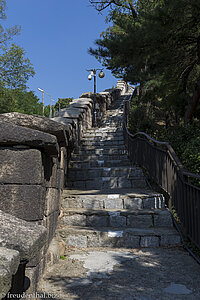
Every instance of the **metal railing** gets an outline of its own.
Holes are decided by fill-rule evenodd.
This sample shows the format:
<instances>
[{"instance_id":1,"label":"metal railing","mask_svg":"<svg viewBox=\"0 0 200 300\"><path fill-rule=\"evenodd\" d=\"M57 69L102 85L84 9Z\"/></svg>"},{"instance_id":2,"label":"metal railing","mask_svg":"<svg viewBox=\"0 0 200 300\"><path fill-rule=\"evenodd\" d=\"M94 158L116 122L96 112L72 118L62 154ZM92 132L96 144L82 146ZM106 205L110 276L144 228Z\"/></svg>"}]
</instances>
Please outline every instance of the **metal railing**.
<instances>
[{"instance_id":1,"label":"metal railing","mask_svg":"<svg viewBox=\"0 0 200 300\"><path fill-rule=\"evenodd\" d=\"M180 220L185 235L200 248L200 188L197 187L189 183L189 178L194 178L200 180L200 176L185 171L184 168L180 162L173 149L167 142L161 142L152 138L144 132L139 132L133 135L128 130L127 125L128 115L129 117L130 102L133 96L133 94L129 99L124 101L124 138L130 160L134 163L146 169L150 176L161 188L167 192L170 197L169 206L170 210L174 206Z\"/></svg>"}]
</instances>

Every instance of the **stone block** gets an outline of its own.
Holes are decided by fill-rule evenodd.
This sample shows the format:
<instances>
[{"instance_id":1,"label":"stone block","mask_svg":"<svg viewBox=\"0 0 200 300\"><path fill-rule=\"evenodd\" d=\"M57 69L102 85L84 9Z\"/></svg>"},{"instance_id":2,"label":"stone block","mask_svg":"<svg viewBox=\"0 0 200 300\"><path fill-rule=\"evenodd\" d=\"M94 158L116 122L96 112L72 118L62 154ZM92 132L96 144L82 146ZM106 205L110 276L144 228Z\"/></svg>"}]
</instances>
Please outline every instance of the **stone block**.
<instances>
[{"instance_id":1,"label":"stone block","mask_svg":"<svg viewBox=\"0 0 200 300\"><path fill-rule=\"evenodd\" d=\"M181 241L180 236L177 234L171 234L169 235L165 234L167 235L162 235L161 237L160 246L164 246L173 245L179 244Z\"/></svg>"},{"instance_id":2,"label":"stone block","mask_svg":"<svg viewBox=\"0 0 200 300\"><path fill-rule=\"evenodd\" d=\"M105 209L123 209L123 200L121 199L104 199L104 205Z\"/></svg>"},{"instance_id":3,"label":"stone block","mask_svg":"<svg viewBox=\"0 0 200 300\"><path fill-rule=\"evenodd\" d=\"M63 190L65 186L65 175L64 170L60 169L58 169L58 177L59 181L58 185L58 189Z\"/></svg>"},{"instance_id":4,"label":"stone block","mask_svg":"<svg viewBox=\"0 0 200 300\"><path fill-rule=\"evenodd\" d=\"M2 247L0 247L0 295L1 299L6 296L6 295L9 291L11 287L12 279L13 275L15 275L18 269L20 262L20 255L18 251L9 249Z\"/></svg>"},{"instance_id":5,"label":"stone block","mask_svg":"<svg viewBox=\"0 0 200 300\"><path fill-rule=\"evenodd\" d=\"M90 199L83 199L83 208L90 209L99 209L103 208L103 201Z\"/></svg>"},{"instance_id":6,"label":"stone block","mask_svg":"<svg viewBox=\"0 0 200 300\"><path fill-rule=\"evenodd\" d=\"M58 189L52 188L47 188L46 194L45 205L45 209L44 213L46 217L54 212L59 210L60 206L60 194Z\"/></svg>"},{"instance_id":7,"label":"stone block","mask_svg":"<svg viewBox=\"0 0 200 300\"><path fill-rule=\"evenodd\" d=\"M26 278L27 284L29 287L26 291L27 294L35 293L38 292L38 285L40 278L41 271L40 268L41 268L39 264L35 267L27 267L25 271Z\"/></svg>"},{"instance_id":8,"label":"stone block","mask_svg":"<svg viewBox=\"0 0 200 300\"><path fill-rule=\"evenodd\" d=\"M5 185L0 185L0 192L1 196L0 201L0 209L7 213L9 213L12 215L28 221L33 221L40 220L44 217L45 197L45 188L41 186L37 185L12 185L9 184Z\"/></svg>"},{"instance_id":9,"label":"stone block","mask_svg":"<svg viewBox=\"0 0 200 300\"><path fill-rule=\"evenodd\" d=\"M140 238L139 236L135 236L127 234L126 234L124 243L124 247L129 248L138 248L140 245Z\"/></svg>"},{"instance_id":10,"label":"stone block","mask_svg":"<svg viewBox=\"0 0 200 300\"><path fill-rule=\"evenodd\" d=\"M87 246L92 248L93 247L99 247L99 236L97 232L94 232L89 235L88 236L87 242L88 242Z\"/></svg>"},{"instance_id":11,"label":"stone block","mask_svg":"<svg viewBox=\"0 0 200 300\"><path fill-rule=\"evenodd\" d=\"M147 198L146 197L143 201L144 208L150 209L153 208L164 208L165 203L164 205L164 203L165 201L163 196L162 195L160 196L155 196Z\"/></svg>"},{"instance_id":12,"label":"stone block","mask_svg":"<svg viewBox=\"0 0 200 300\"><path fill-rule=\"evenodd\" d=\"M66 109L59 112L59 117L74 119L82 119L83 117L84 109L80 108L67 107Z\"/></svg>"},{"instance_id":13,"label":"stone block","mask_svg":"<svg viewBox=\"0 0 200 300\"><path fill-rule=\"evenodd\" d=\"M43 162L44 174L45 182L45 186L47 187L58 188L59 186L59 182L58 165L58 160L57 158L53 158L44 154L43 154L42 158Z\"/></svg>"},{"instance_id":14,"label":"stone block","mask_svg":"<svg viewBox=\"0 0 200 300\"><path fill-rule=\"evenodd\" d=\"M109 222L111 227L126 227L126 217L124 216L119 216L111 215L109 218Z\"/></svg>"},{"instance_id":15,"label":"stone block","mask_svg":"<svg viewBox=\"0 0 200 300\"><path fill-rule=\"evenodd\" d=\"M129 227L138 228L149 228L153 226L153 219L151 215L129 215L127 218L127 224Z\"/></svg>"},{"instance_id":16,"label":"stone block","mask_svg":"<svg viewBox=\"0 0 200 300\"><path fill-rule=\"evenodd\" d=\"M98 227L104 227L108 226L108 217L106 216L100 216L94 215L92 216L87 216L87 226Z\"/></svg>"},{"instance_id":17,"label":"stone block","mask_svg":"<svg viewBox=\"0 0 200 300\"><path fill-rule=\"evenodd\" d=\"M7 184L42 184L44 179L43 180L42 167L42 162L41 151L34 149L24 149L4 148L0 148L0 183Z\"/></svg>"},{"instance_id":18,"label":"stone block","mask_svg":"<svg viewBox=\"0 0 200 300\"><path fill-rule=\"evenodd\" d=\"M59 246L59 242L57 238L55 236L51 242L48 249L46 255L45 253L46 259L46 264L45 269L47 269L51 267L53 265L59 262L60 256Z\"/></svg>"},{"instance_id":19,"label":"stone block","mask_svg":"<svg viewBox=\"0 0 200 300\"><path fill-rule=\"evenodd\" d=\"M124 209L139 209L143 208L143 203L142 199L138 198L125 198L124 201Z\"/></svg>"},{"instance_id":20,"label":"stone block","mask_svg":"<svg viewBox=\"0 0 200 300\"><path fill-rule=\"evenodd\" d=\"M86 215L79 214L75 214L73 215L66 215L63 217L62 218L61 223L68 226L86 226Z\"/></svg>"},{"instance_id":21,"label":"stone block","mask_svg":"<svg viewBox=\"0 0 200 300\"><path fill-rule=\"evenodd\" d=\"M173 227L173 224L171 215L169 211L160 211L159 214L154 216L154 226L157 227Z\"/></svg>"},{"instance_id":22,"label":"stone block","mask_svg":"<svg viewBox=\"0 0 200 300\"><path fill-rule=\"evenodd\" d=\"M62 207L65 208L82 208L82 200L80 199L74 199L64 198L62 201ZM88 208L86 207L84 206L84 208Z\"/></svg>"},{"instance_id":23,"label":"stone block","mask_svg":"<svg viewBox=\"0 0 200 300\"><path fill-rule=\"evenodd\" d=\"M0 119L0 145L4 146L9 145L13 145L17 146L21 145L30 146L38 149L42 149L46 152L51 156L56 156L57 158L59 151L59 146L58 146L56 137L47 133L41 132L40 131L24 127L15 125L8 122L5 122Z\"/></svg>"},{"instance_id":24,"label":"stone block","mask_svg":"<svg viewBox=\"0 0 200 300\"><path fill-rule=\"evenodd\" d=\"M66 240L68 245L71 246L82 248L87 248L87 236L81 235L69 235Z\"/></svg>"},{"instance_id":25,"label":"stone block","mask_svg":"<svg viewBox=\"0 0 200 300\"><path fill-rule=\"evenodd\" d=\"M46 229L47 227L47 241L46 248L47 246L47 249L50 244L53 238L55 237L56 229L58 221L59 211L56 211L54 212L50 215L46 217L46 215L44 218L42 222L41 223Z\"/></svg>"},{"instance_id":26,"label":"stone block","mask_svg":"<svg viewBox=\"0 0 200 300\"><path fill-rule=\"evenodd\" d=\"M65 125L61 124L43 116L35 115L29 115L16 112L12 112L10 113L1 114L0 116L0 120L7 122L11 122L13 124L33 129L47 133L53 135L55 135L60 145L65 144L63 145L67 146L67 139L66 134L67 134L69 130L68 126L63 126Z\"/></svg>"},{"instance_id":27,"label":"stone block","mask_svg":"<svg viewBox=\"0 0 200 300\"><path fill-rule=\"evenodd\" d=\"M63 147L60 149L60 169L64 170L64 172L67 166L67 148Z\"/></svg>"},{"instance_id":28,"label":"stone block","mask_svg":"<svg viewBox=\"0 0 200 300\"><path fill-rule=\"evenodd\" d=\"M0 247L4 247L16 250L20 253L20 260L29 260L35 256L35 252L37 254L44 245L46 241L47 234L47 230L42 226L36 225L17 218L1 211L0 212Z\"/></svg>"},{"instance_id":29,"label":"stone block","mask_svg":"<svg viewBox=\"0 0 200 300\"><path fill-rule=\"evenodd\" d=\"M102 232L100 233L99 242L99 246L104 247L116 248L117 247L123 247L124 243L124 238L122 237L110 237L108 234L108 232Z\"/></svg>"},{"instance_id":30,"label":"stone block","mask_svg":"<svg viewBox=\"0 0 200 300\"><path fill-rule=\"evenodd\" d=\"M140 246L143 247L158 247L159 245L159 237L155 236L143 236L141 237Z\"/></svg>"}]
</instances>

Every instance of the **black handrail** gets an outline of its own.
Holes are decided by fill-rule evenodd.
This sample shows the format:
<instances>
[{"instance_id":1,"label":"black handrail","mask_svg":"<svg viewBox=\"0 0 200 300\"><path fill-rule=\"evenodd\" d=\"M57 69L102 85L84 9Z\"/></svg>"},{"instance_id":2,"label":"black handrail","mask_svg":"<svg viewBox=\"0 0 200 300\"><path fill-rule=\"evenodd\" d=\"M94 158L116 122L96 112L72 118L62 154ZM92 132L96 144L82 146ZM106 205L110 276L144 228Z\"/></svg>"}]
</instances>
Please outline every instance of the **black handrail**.
<instances>
[{"instance_id":1,"label":"black handrail","mask_svg":"<svg viewBox=\"0 0 200 300\"><path fill-rule=\"evenodd\" d=\"M197 179L200 181L200 176L186 171L181 163L174 150L168 142L161 142L154 139L144 132L137 132L135 135L130 133L127 127L127 122L129 114L129 109L131 100L135 94L135 90L132 95L124 103L124 125L123 123L125 141L129 156L133 163L137 164L146 169L154 181L164 190L169 194L170 200L169 209L173 206L176 210L183 227L185 233L200 249L200 188L197 187L188 182L189 177Z\"/></svg>"}]
</instances>

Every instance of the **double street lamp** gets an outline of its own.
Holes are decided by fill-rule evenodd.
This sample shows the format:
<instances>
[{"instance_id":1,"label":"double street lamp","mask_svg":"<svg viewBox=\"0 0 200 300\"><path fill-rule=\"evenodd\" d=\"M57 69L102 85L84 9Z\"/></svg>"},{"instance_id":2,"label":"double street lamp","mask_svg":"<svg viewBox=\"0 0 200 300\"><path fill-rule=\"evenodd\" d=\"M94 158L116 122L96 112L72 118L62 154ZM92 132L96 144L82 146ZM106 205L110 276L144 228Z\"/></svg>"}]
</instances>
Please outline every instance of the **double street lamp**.
<instances>
[{"instance_id":1,"label":"double street lamp","mask_svg":"<svg viewBox=\"0 0 200 300\"><path fill-rule=\"evenodd\" d=\"M92 76L94 79L94 96L93 113L93 126L96 127L97 125L97 113L96 108L97 110L96 99L96 75L97 71L100 71L98 75L100 79L101 78L104 78L105 74L104 75L103 69L88 69L90 70L86 70L91 73L88 76L88 80L92 80Z\"/></svg>"}]
</instances>

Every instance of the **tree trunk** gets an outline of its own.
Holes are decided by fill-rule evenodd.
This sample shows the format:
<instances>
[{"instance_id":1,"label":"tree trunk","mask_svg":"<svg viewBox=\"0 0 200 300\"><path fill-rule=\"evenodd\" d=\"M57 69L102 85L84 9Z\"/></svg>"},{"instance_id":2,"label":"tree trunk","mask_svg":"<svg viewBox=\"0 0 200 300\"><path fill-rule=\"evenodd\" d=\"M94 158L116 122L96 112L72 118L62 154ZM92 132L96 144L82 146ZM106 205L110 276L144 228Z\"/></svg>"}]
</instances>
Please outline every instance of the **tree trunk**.
<instances>
[{"instance_id":1,"label":"tree trunk","mask_svg":"<svg viewBox=\"0 0 200 300\"><path fill-rule=\"evenodd\" d=\"M200 101L200 79L196 84L195 89L193 95L189 100L188 102L188 106L185 113L185 123L187 123L191 121L197 109L198 105Z\"/></svg>"}]
</instances>

